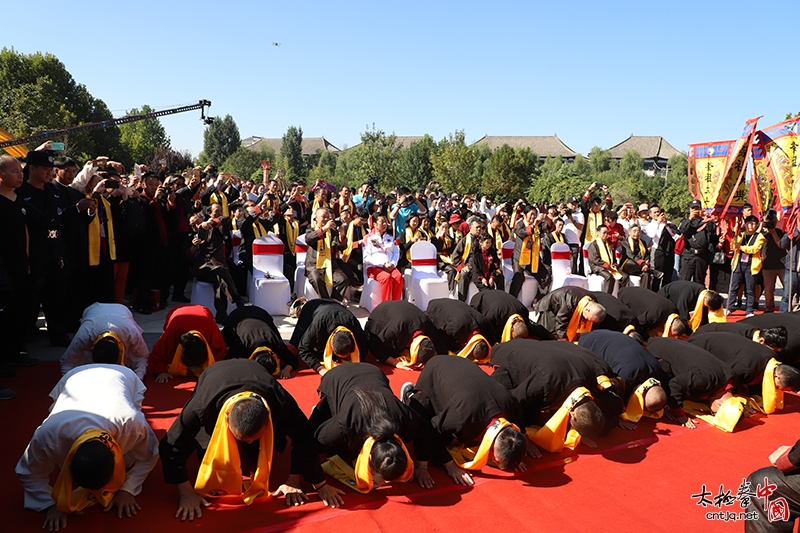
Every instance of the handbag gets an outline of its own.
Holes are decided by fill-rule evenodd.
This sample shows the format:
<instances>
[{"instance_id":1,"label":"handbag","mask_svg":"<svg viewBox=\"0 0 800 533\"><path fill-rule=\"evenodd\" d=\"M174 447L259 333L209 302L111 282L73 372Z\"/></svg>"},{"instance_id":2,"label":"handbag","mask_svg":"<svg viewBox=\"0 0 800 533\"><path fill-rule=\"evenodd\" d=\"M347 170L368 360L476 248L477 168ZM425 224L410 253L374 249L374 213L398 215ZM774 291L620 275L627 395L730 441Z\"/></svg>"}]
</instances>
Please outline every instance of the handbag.
<instances>
[{"instance_id":1,"label":"handbag","mask_svg":"<svg viewBox=\"0 0 800 533\"><path fill-rule=\"evenodd\" d=\"M712 264L716 264L721 265L725 264L727 260L727 256L723 250L716 250L712 258Z\"/></svg>"}]
</instances>

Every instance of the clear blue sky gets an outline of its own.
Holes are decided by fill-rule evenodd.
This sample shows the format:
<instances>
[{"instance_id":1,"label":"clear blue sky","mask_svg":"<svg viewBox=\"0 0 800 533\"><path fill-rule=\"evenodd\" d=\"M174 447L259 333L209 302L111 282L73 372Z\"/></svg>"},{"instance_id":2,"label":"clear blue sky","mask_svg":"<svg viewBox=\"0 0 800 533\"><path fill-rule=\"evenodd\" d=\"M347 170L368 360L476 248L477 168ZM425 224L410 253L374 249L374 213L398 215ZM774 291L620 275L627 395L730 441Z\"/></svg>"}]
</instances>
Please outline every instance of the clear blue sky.
<instances>
[{"instance_id":1,"label":"clear blue sky","mask_svg":"<svg viewBox=\"0 0 800 533\"><path fill-rule=\"evenodd\" d=\"M108 2L79 0L35 8L20 1L4 6L3 44L24 53L49 52L60 58L77 82L85 84L92 95L105 101L116 117L145 103L159 109L206 99L212 100L211 115L232 115L242 136L281 137L290 125L301 126L306 137L324 136L338 148L355 145L368 124L397 135L431 134L437 140L458 129L464 129L468 143L488 135L557 135L572 149L585 154L594 146L609 148L631 135L661 135L681 151L690 143L736 138L749 118L762 115L761 127L783 120L786 113L800 111L796 49L800 2L778 0L763 8L752 2L643 1L479 2L367 2L167 1ZM176 149L189 149L195 157L202 149L203 127L197 111L161 119Z\"/></svg>"}]
</instances>

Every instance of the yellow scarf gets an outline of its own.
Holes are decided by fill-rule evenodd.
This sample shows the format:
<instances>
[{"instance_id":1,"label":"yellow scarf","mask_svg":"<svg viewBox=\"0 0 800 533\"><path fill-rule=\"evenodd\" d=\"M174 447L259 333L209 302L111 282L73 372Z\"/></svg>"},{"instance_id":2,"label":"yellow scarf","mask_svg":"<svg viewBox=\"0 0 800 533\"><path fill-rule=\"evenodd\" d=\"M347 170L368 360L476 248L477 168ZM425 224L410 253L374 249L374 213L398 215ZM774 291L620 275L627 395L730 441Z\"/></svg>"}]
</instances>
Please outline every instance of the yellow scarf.
<instances>
[{"instance_id":1,"label":"yellow scarf","mask_svg":"<svg viewBox=\"0 0 800 533\"><path fill-rule=\"evenodd\" d=\"M563 234L554 232L551 233L555 243L556 242L565 243L565 238L564 238Z\"/></svg>"},{"instance_id":2,"label":"yellow scarf","mask_svg":"<svg viewBox=\"0 0 800 533\"><path fill-rule=\"evenodd\" d=\"M676 319L679 319L679 315L674 313L670 314L665 322L664 329L661 335L663 337L672 337L671 329L673 324Z\"/></svg>"},{"instance_id":3,"label":"yellow scarf","mask_svg":"<svg viewBox=\"0 0 800 533\"><path fill-rule=\"evenodd\" d=\"M119 356L117 362L118 365L124 366L124 352L125 348L123 343L117 335L110 331L106 331L97 337L93 343L92 348L100 341L105 338L113 338L117 345L119 352Z\"/></svg>"},{"instance_id":4,"label":"yellow scarf","mask_svg":"<svg viewBox=\"0 0 800 533\"><path fill-rule=\"evenodd\" d=\"M320 204L317 197L316 196L312 204L312 214L315 214L317 210L318 209L322 207L328 208L330 207L329 202L325 200Z\"/></svg>"},{"instance_id":5,"label":"yellow scarf","mask_svg":"<svg viewBox=\"0 0 800 533\"><path fill-rule=\"evenodd\" d=\"M577 387L564 402L561 406L541 428L533 426L526 429L526 433L529 439L540 447L552 453L559 453L565 448L574 449L580 443L581 437L577 431L571 428L567 431L569 424L569 412L584 398L592 398L590 392L585 387Z\"/></svg>"},{"instance_id":6,"label":"yellow scarf","mask_svg":"<svg viewBox=\"0 0 800 533\"><path fill-rule=\"evenodd\" d=\"M319 240L317 244L317 250L316 269L324 269L324 281L327 287L333 287L333 272L331 248L331 241L330 232L328 231Z\"/></svg>"},{"instance_id":7,"label":"yellow scarf","mask_svg":"<svg viewBox=\"0 0 800 533\"><path fill-rule=\"evenodd\" d=\"M491 357L491 346L483 335L479 334L476 334L471 337L466 345L458 353L452 354L463 358L471 358L478 364L488 364ZM488 347L488 352L486 357L482 359L476 359L470 355L471 353L480 340L486 342Z\"/></svg>"},{"instance_id":8,"label":"yellow scarf","mask_svg":"<svg viewBox=\"0 0 800 533\"><path fill-rule=\"evenodd\" d=\"M55 483L51 494L56 503L57 509L63 513L71 513L82 510L95 503L99 503L106 508L110 504L116 492L122 488L126 478L125 462L121 449L112 436L103 430L91 429L84 432L72 445ZM69 466L75 454L82 444L91 440L99 440L114 454L114 471L111 479L105 487L99 490L90 490L79 487L73 489L73 477Z\"/></svg>"},{"instance_id":9,"label":"yellow scarf","mask_svg":"<svg viewBox=\"0 0 800 533\"><path fill-rule=\"evenodd\" d=\"M448 448L448 451L458 466L468 470L481 470L489 461L490 452L495 439L502 430L510 426L519 431L519 428L504 418L500 417L494 420L484 433L480 444L476 447L465 447L461 444L457 444Z\"/></svg>"},{"instance_id":10,"label":"yellow scarf","mask_svg":"<svg viewBox=\"0 0 800 533\"><path fill-rule=\"evenodd\" d=\"M707 404L689 401L684 401L684 408L686 412L725 432L732 432L741 417L744 405L748 403L748 399L740 396L733 396L722 403L716 414L712 414Z\"/></svg>"},{"instance_id":11,"label":"yellow scarf","mask_svg":"<svg viewBox=\"0 0 800 533\"><path fill-rule=\"evenodd\" d=\"M349 333L352 337L355 349L353 353L350 356L350 362L356 363L360 362L360 353L358 345L352 332L347 328L343 326L338 326L330 335L326 343L324 350L323 365L327 370L331 370L334 366L338 366L339 363L335 362L333 358L334 357L334 353L332 345L333 339L336 334L343 331Z\"/></svg>"},{"instance_id":12,"label":"yellow scarf","mask_svg":"<svg viewBox=\"0 0 800 533\"><path fill-rule=\"evenodd\" d=\"M641 259L646 259L646 248L640 239L638 239L639 251ZM628 236L627 241L630 249L632 253L635 253L633 238Z\"/></svg>"},{"instance_id":13,"label":"yellow scarf","mask_svg":"<svg viewBox=\"0 0 800 533\"><path fill-rule=\"evenodd\" d=\"M420 240L424 240L421 238L426 235L425 231L418 228L417 230L413 230L407 227L405 231L405 238L406 244L411 243L416 236L420 234ZM410 262L412 261L410 246L406 253L406 259Z\"/></svg>"},{"instance_id":14,"label":"yellow scarf","mask_svg":"<svg viewBox=\"0 0 800 533\"><path fill-rule=\"evenodd\" d=\"M651 377L639 386L634 392L629 399L626 409L620 416L623 420L634 422L638 422L643 416L651 418L660 418L663 414L663 409L655 413L645 412L645 396L648 390L655 386L660 386L660 382L654 378Z\"/></svg>"},{"instance_id":15,"label":"yellow scarf","mask_svg":"<svg viewBox=\"0 0 800 533\"><path fill-rule=\"evenodd\" d=\"M217 203L221 205L222 211L222 216L229 217L229 207L228 202L227 195L219 190L212 193L209 198L211 203Z\"/></svg>"},{"instance_id":16,"label":"yellow scarf","mask_svg":"<svg viewBox=\"0 0 800 533\"><path fill-rule=\"evenodd\" d=\"M530 270L534 273L538 272L540 248L539 228L535 227L532 235L523 239L522 246L520 253L519 262L520 266L525 266L530 265Z\"/></svg>"},{"instance_id":17,"label":"yellow scarf","mask_svg":"<svg viewBox=\"0 0 800 533\"><path fill-rule=\"evenodd\" d=\"M229 398L220 410L212 436L200 467L195 484L195 491L204 496L213 497L228 495L241 495L246 505L250 505L256 498L269 495L267 488L269 480L273 451L273 430L270 410L264 398L252 392L241 392ZM234 404L243 398L255 398L261 401L269 412L268 425L259 439L259 449L256 472L251 477L251 481L242 494L243 483L238 443L229 428L228 416Z\"/></svg>"},{"instance_id":18,"label":"yellow scarf","mask_svg":"<svg viewBox=\"0 0 800 533\"><path fill-rule=\"evenodd\" d=\"M264 352L268 352L272 357L276 363L276 368L272 375L275 376L279 376L281 368L280 360L275 352L268 347L264 346L260 346L254 350L249 358L251 360L255 360L255 357L260 353Z\"/></svg>"},{"instance_id":19,"label":"yellow scarf","mask_svg":"<svg viewBox=\"0 0 800 533\"><path fill-rule=\"evenodd\" d=\"M253 222L252 227L255 238L259 238L267 235L268 231L266 230L258 219Z\"/></svg>"},{"instance_id":20,"label":"yellow scarf","mask_svg":"<svg viewBox=\"0 0 800 533\"><path fill-rule=\"evenodd\" d=\"M632 332L636 331L636 327L632 324L629 324L624 328L623 333L626 335L628 335Z\"/></svg>"},{"instance_id":21,"label":"yellow scarf","mask_svg":"<svg viewBox=\"0 0 800 533\"><path fill-rule=\"evenodd\" d=\"M585 243L589 243L595 240L597 227L601 225L603 221L602 212L595 213L590 210L587 216L586 225Z\"/></svg>"},{"instance_id":22,"label":"yellow scarf","mask_svg":"<svg viewBox=\"0 0 800 533\"><path fill-rule=\"evenodd\" d=\"M592 330L593 322L583 319L582 314L585 308L593 299L591 296L587 295L582 297L573 313L567 328L566 337L570 342L574 342L577 338L578 334L586 333Z\"/></svg>"},{"instance_id":23,"label":"yellow scarf","mask_svg":"<svg viewBox=\"0 0 800 533\"><path fill-rule=\"evenodd\" d=\"M763 410L765 414L773 414L775 410L784 408L784 392L775 387L774 376L775 368L782 363L778 362L774 357L768 363L765 369L762 384L762 398Z\"/></svg>"},{"instance_id":24,"label":"yellow scarf","mask_svg":"<svg viewBox=\"0 0 800 533\"><path fill-rule=\"evenodd\" d=\"M419 355L419 347L422 341L428 339L429 341L429 337L424 335L419 335L413 339L409 348L409 349L403 351L397 359L398 359L409 365L415 365L419 360L418 353Z\"/></svg>"},{"instance_id":25,"label":"yellow scarf","mask_svg":"<svg viewBox=\"0 0 800 533\"><path fill-rule=\"evenodd\" d=\"M369 436L364 443L356 461L355 469L345 461L337 455L329 458L322 466L324 472L333 477L345 485L361 493L369 493L374 487L374 483L370 463L372 447L375 441L373 437ZM414 469L413 462L403 442L398 435L394 435L405 453L407 464L405 471L395 482L407 482L413 477Z\"/></svg>"},{"instance_id":26,"label":"yellow scarf","mask_svg":"<svg viewBox=\"0 0 800 533\"><path fill-rule=\"evenodd\" d=\"M508 318L503 330L500 343L509 342L512 338L512 332L514 324L518 322L524 322L523 317L518 314L514 314Z\"/></svg>"},{"instance_id":27,"label":"yellow scarf","mask_svg":"<svg viewBox=\"0 0 800 533\"><path fill-rule=\"evenodd\" d=\"M89 224L88 230L89 266L96 266L100 264L101 243L100 220L99 208L94 217ZM106 223L105 225L109 254L112 261L116 261L116 252L113 219L110 203L102 196L99 196L106 214Z\"/></svg>"},{"instance_id":28,"label":"yellow scarf","mask_svg":"<svg viewBox=\"0 0 800 533\"><path fill-rule=\"evenodd\" d=\"M183 346L178 343L172 362L168 370L168 374L175 377L182 377L187 375L187 366L182 362L183 350ZM196 377L199 377L203 370L215 362L214 356L208 343L202 334L196 330L192 330L188 332L200 338L204 343L207 349L207 359L199 373L194 369L193 371Z\"/></svg>"},{"instance_id":29,"label":"yellow scarf","mask_svg":"<svg viewBox=\"0 0 800 533\"><path fill-rule=\"evenodd\" d=\"M700 326L702 322L704 302L705 295L709 292L712 292L707 289L705 289L699 293L694 311L689 321L690 326L693 332ZM718 311L708 311L708 319L709 323L723 323L728 321L725 316L723 306Z\"/></svg>"},{"instance_id":30,"label":"yellow scarf","mask_svg":"<svg viewBox=\"0 0 800 533\"><path fill-rule=\"evenodd\" d=\"M613 384L610 379L606 375L601 375L596 377L597 386L599 390L606 390L613 386Z\"/></svg>"},{"instance_id":31,"label":"yellow scarf","mask_svg":"<svg viewBox=\"0 0 800 533\"><path fill-rule=\"evenodd\" d=\"M464 250L462 254L461 259L462 264L466 262L471 250L472 240L472 234L468 233L465 238L465 245Z\"/></svg>"},{"instance_id":32,"label":"yellow scarf","mask_svg":"<svg viewBox=\"0 0 800 533\"><path fill-rule=\"evenodd\" d=\"M294 220L290 223L286 220L286 235L288 247L290 252L294 255L296 255L296 242L299 235L299 226L298 221Z\"/></svg>"},{"instance_id":33,"label":"yellow scarf","mask_svg":"<svg viewBox=\"0 0 800 533\"><path fill-rule=\"evenodd\" d=\"M760 336L761 330L755 330L752 339L752 341L758 343L761 336L761 334Z\"/></svg>"},{"instance_id":34,"label":"yellow scarf","mask_svg":"<svg viewBox=\"0 0 800 533\"><path fill-rule=\"evenodd\" d=\"M488 234L494 238L495 244L497 250L501 250L502 246L505 241L505 235L510 235L510 229L505 223L501 223L503 224L495 230L490 225L487 229Z\"/></svg>"},{"instance_id":35,"label":"yellow scarf","mask_svg":"<svg viewBox=\"0 0 800 533\"><path fill-rule=\"evenodd\" d=\"M608 269L612 274L615 279L619 280L622 276L617 270L616 266L613 260L613 256L607 243L602 241L602 240L598 238L594 241L598 249L600 255L603 262L609 265Z\"/></svg>"}]
</instances>

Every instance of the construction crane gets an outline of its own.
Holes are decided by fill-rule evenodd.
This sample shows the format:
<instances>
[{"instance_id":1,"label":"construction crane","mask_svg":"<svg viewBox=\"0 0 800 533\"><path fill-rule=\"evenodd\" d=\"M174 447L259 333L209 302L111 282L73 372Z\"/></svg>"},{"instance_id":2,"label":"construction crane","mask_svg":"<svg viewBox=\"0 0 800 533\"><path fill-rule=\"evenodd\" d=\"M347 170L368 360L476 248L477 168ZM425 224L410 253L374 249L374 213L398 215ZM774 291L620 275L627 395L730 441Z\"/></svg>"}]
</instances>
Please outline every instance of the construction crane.
<instances>
[{"instance_id":1,"label":"construction crane","mask_svg":"<svg viewBox=\"0 0 800 533\"><path fill-rule=\"evenodd\" d=\"M201 113L201 120L207 125L214 121L214 117L206 117L204 108L212 106L209 100L201 100L195 104L141 114L129 115L104 121L87 123L76 126L42 132L23 137L12 138L8 132L0 128L0 149L4 149L12 155L19 157L27 155L27 149L19 145L38 142L69 135L99 129L103 129L129 123L200 109Z\"/></svg>"}]
</instances>

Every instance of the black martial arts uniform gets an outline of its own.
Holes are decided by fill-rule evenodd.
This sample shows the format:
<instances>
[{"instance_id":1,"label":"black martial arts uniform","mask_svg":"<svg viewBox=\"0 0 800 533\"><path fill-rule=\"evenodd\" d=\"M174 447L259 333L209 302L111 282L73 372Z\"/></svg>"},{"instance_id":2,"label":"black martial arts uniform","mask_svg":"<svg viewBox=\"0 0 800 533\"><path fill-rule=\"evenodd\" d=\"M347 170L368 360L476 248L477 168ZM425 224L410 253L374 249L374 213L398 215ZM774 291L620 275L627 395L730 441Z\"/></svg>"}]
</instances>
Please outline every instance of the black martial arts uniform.
<instances>
[{"instance_id":1,"label":"black martial arts uniform","mask_svg":"<svg viewBox=\"0 0 800 533\"><path fill-rule=\"evenodd\" d=\"M637 287L627 287L619 290L618 295L619 300L630 309L636 316L641 329L640 332L645 336L651 330L663 328L668 317L672 314L680 314L677 306L669 299L648 289Z\"/></svg>"},{"instance_id":2,"label":"black martial arts uniform","mask_svg":"<svg viewBox=\"0 0 800 533\"><path fill-rule=\"evenodd\" d=\"M362 358L366 356L368 349L365 333L357 319L349 310L337 302L331 300L315 299L304 305L298 318L290 343L297 348L300 358L312 369L316 371L322 366L325 346L330 336L337 327L342 326L350 330L354 337Z\"/></svg>"},{"instance_id":3,"label":"black martial arts uniform","mask_svg":"<svg viewBox=\"0 0 800 533\"><path fill-rule=\"evenodd\" d=\"M782 326L786 327L788 340L787 345L778 357L782 362L794 364L800 362L800 316L792 313L767 313L743 319L740 323L756 327L760 329L766 329L774 327Z\"/></svg>"},{"instance_id":4,"label":"black martial arts uniform","mask_svg":"<svg viewBox=\"0 0 800 533\"><path fill-rule=\"evenodd\" d=\"M485 337L490 345L496 342L488 322L481 313L464 302L447 298L438 298L430 301L426 312L436 329L436 339L433 339L439 353L458 352L465 346L476 331Z\"/></svg>"},{"instance_id":5,"label":"black martial arts uniform","mask_svg":"<svg viewBox=\"0 0 800 533\"><path fill-rule=\"evenodd\" d=\"M595 296L587 290L579 287L571 286L565 286L552 291L539 300L536 305L536 309L540 314L537 322L543 326L558 339L565 338L568 325L579 302L585 296L590 296L594 302L596 300Z\"/></svg>"},{"instance_id":6,"label":"black martial arts uniform","mask_svg":"<svg viewBox=\"0 0 800 533\"><path fill-rule=\"evenodd\" d=\"M640 385L647 379L658 374L659 366L657 359L640 344L629 336L615 331L597 330L581 335L578 345L589 350L602 358L611 368L616 375L626 380L627 386L625 393L626 398Z\"/></svg>"},{"instance_id":7,"label":"black martial arts uniform","mask_svg":"<svg viewBox=\"0 0 800 533\"><path fill-rule=\"evenodd\" d=\"M596 301L606 309L606 318L601 322L593 326L593 330L602 329L623 332L630 324L638 329L638 322L633 311L630 309L616 297L602 291L592 291L592 295L595 297Z\"/></svg>"},{"instance_id":8,"label":"black martial arts uniform","mask_svg":"<svg viewBox=\"0 0 800 533\"><path fill-rule=\"evenodd\" d=\"M261 347L268 347L279 357L281 367L289 365L296 370L299 364L298 358L287 348L271 316L268 312L257 306L245 306L236 309L229 314L221 333L229 349L225 359L244 358L249 358L255 349Z\"/></svg>"},{"instance_id":9,"label":"black martial arts uniform","mask_svg":"<svg viewBox=\"0 0 800 533\"><path fill-rule=\"evenodd\" d=\"M769 360L775 357L775 353L768 347L757 342L747 341L735 333L717 332L691 335L689 342L704 349L719 359L731 366L735 377L740 385L750 386L760 384L764 376L764 371Z\"/></svg>"},{"instance_id":10,"label":"black martial arts uniform","mask_svg":"<svg viewBox=\"0 0 800 533\"><path fill-rule=\"evenodd\" d=\"M409 348L416 333L427 336L434 342L435 335L435 328L429 317L415 305L402 300L382 302L374 308L365 325L365 332L370 353L381 362L386 362L389 357L397 358L405 349Z\"/></svg>"}]
</instances>

